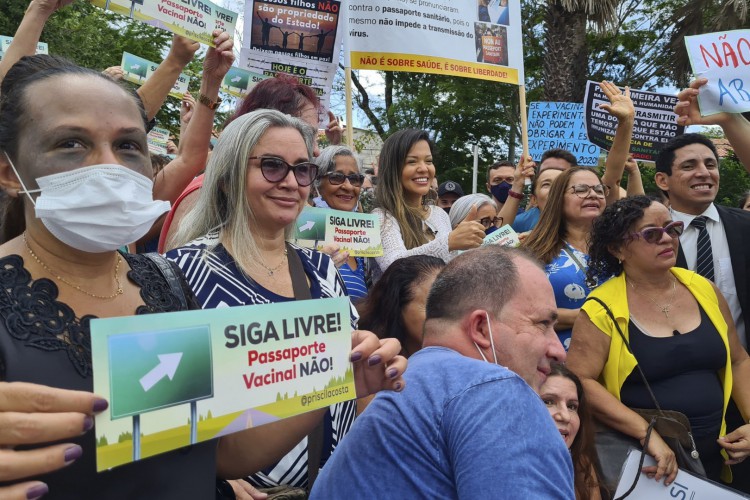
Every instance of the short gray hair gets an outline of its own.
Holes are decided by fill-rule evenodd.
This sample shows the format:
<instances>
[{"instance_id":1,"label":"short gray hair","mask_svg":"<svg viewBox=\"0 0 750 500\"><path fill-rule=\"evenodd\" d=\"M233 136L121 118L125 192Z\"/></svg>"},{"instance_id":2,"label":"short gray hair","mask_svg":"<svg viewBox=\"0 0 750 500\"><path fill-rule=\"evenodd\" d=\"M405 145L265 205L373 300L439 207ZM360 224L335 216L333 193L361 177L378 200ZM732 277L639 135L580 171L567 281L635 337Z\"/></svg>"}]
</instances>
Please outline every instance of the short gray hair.
<instances>
[{"instance_id":1,"label":"short gray hair","mask_svg":"<svg viewBox=\"0 0 750 500\"><path fill-rule=\"evenodd\" d=\"M518 287L520 277L516 263L520 259L527 260L542 269L541 263L533 255L522 249L513 249L497 245L487 245L461 254L446 265L434 282L429 293L426 306L426 320L439 319L453 321L459 320L472 311L478 309L483 309L494 315L499 314L505 305L510 301Z\"/></svg>"},{"instance_id":2,"label":"short gray hair","mask_svg":"<svg viewBox=\"0 0 750 500\"><path fill-rule=\"evenodd\" d=\"M270 128L295 128L304 139L309 159L312 155L315 131L309 125L298 119L274 110L260 109L235 118L224 130L218 140L206 169L205 179L195 206L181 220L178 231L170 243L171 247L181 246L216 229L220 230L220 241L229 241L235 259L241 268L248 268L252 258L258 255L258 248L248 222L256 222L256 217L250 207L246 194L248 159L257 144ZM287 227L287 238L292 228Z\"/></svg>"},{"instance_id":3,"label":"short gray hair","mask_svg":"<svg viewBox=\"0 0 750 500\"><path fill-rule=\"evenodd\" d=\"M321 182L325 175L335 170L335 158L339 156L345 156L352 157L355 161L358 171L358 173L363 174L363 169L361 159L356 153L347 147L339 145L329 146L323 149L318 157L313 159L313 162L318 165L319 168L318 175L314 182L316 190L319 188Z\"/></svg>"},{"instance_id":4,"label":"short gray hair","mask_svg":"<svg viewBox=\"0 0 750 500\"><path fill-rule=\"evenodd\" d=\"M452 228L454 228L464 220L470 211L472 206L476 205L478 210L484 206L490 204L494 207L497 212L498 207L493 199L486 195L477 193L478 194L471 194L460 197L455 201L451 207L449 215Z\"/></svg>"}]
</instances>

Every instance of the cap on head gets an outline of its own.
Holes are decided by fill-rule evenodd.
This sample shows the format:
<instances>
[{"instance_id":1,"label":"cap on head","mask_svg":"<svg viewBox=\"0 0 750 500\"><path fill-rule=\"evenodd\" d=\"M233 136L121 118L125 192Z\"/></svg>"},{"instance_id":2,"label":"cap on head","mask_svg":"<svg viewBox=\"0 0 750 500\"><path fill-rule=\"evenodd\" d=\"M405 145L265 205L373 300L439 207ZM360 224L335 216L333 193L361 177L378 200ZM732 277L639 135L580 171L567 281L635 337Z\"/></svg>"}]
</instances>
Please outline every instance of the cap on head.
<instances>
[{"instance_id":1,"label":"cap on head","mask_svg":"<svg viewBox=\"0 0 750 500\"><path fill-rule=\"evenodd\" d=\"M464 192L459 184L453 181L447 181L443 183L438 187L438 196L442 196L449 193L453 193L460 197L464 196Z\"/></svg>"}]
</instances>

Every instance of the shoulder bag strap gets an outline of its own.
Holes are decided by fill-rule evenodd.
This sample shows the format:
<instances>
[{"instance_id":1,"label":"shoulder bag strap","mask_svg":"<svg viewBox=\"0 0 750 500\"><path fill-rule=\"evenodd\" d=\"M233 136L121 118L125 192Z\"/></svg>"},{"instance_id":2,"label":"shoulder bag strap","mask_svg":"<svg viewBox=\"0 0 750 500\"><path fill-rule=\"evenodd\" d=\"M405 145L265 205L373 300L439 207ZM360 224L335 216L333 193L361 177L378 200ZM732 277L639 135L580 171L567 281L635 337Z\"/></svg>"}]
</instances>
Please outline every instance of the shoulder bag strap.
<instances>
[{"instance_id":1,"label":"shoulder bag strap","mask_svg":"<svg viewBox=\"0 0 750 500\"><path fill-rule=\"evenodd\" d=\"M169 260L159 254L154 252L142 254L155 264L158 269L169 285L172 292L178 299L183 310L188 310L188 306L187 299L183 290L181 281L175 272Z\"/></svg>"},{"instance_id":2,"label":"shoulder bag strap","mask_svg":"<svg viewBox=\"0 0 750 500\"><path fill-rule=\"evenodd\" d=\"M322 419L317 425L308 435L307 447L308 463L308 482L307 491L310 492L317 477L322 456L324 424ZM310 290L301 260L295 248L288 243L286 244L288 264L293 286L295 300L305 300L312 299Z\"/></svg>"}]
</instances>

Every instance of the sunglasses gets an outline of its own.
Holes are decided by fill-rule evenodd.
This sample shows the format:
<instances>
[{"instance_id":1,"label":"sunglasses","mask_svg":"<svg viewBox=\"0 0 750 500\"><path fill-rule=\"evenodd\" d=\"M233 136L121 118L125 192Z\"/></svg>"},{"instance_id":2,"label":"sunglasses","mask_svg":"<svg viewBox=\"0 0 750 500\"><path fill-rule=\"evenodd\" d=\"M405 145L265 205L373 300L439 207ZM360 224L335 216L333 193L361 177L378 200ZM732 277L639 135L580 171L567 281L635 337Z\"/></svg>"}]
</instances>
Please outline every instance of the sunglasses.
<instances>
[{"instance_id":1,"label":"sunglasses","mask_svg":"<svg viewBox=\"0 0 750 500\"><path fill-rule=\"evenodd\" d=\"M580 198L586 198L592 189L595 195L601 197L606 197L610 190L609 187L602 184L599 184L591 186L586 184L577 184L568 188L571 192Z\"/></svg>"},{"instance_id":2,"label":"sunglasses","mask_svg":"<svg viewBox=\"0 0 750 500\"><path fill-rule=\"evenodd\" d=\"M503 219L502 217L498 217L492 218L486 217L479 220L479 222L483 225L485 229L489 229L492 226L497 224L502 225Z\"/></svg>"},{"instance_id":3,"label":"sunglasses","mask_svg":"<svg viewBox=\"0 0 750 500\"><path fill-rule=\"evenodd\" d=\"M322 175L327 178L331 185L339 185L343 184L347 179L353 187L361 187L364 181L365 176L361 174L352 174L346 175L340 172L330 172Z\"/></svg>"},{"instance_id":4,"label":"sunglasses","mask_svg":"<svg viewBox=\"0 0 750 500\"><path fill-rule=\"evenodd\" d=\"M672 238L677 238L684 232L684 223L681 221L674 221L663 227L650 227L638 232L630 233L630 237L633 239L641 237L646 243L655 244L661 242L664 232Z\"/></svg>"},{"instance_id":5,"label":"sunglasses","mask_svg":"<svg viewBox=\"0 0 750 500\"><path fill-rule=\"evenodd\" d=\"M303 162L296 165L291 165L282 159L272 156L251 156L247 160L260 159L260 166L263 177L269 182L274 183L280 182L287 177L290 170L292 171L299 186L304 187L308 186L316 179L318 172L318 166L310 162Z\"/></svg>"}]
</instances>

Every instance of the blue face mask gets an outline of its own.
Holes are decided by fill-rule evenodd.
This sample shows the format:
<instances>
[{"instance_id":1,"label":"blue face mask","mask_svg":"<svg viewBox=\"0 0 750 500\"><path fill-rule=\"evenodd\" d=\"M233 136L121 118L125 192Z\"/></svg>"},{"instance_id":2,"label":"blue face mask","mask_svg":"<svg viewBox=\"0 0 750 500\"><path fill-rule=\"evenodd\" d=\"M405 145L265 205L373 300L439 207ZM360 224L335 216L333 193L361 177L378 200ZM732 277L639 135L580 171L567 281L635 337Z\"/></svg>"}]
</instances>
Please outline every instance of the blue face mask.
<instances>
[{"instance_id":1,"label":"blue face mask","mask_svg":"<svg viewBox=\"0 0 750 500\"><path fill-rule=\"evenodd\" d=\"M489 227L491 228L485 229L485 234L488 235L489 235L496 231L498 228L494 226Z\"/></svg>"},{"instance_id":2,"label":"blue face mask","mask_svg":"<svg viewBox=\"0 0 750 500\"><path fill-rule=\"evenodd\" d=\"M511 184L504 181L499 184L492 186L490 190L492 195L501 203L505 203L509 195L509 192L511 188Z\"/></svg>"}]
</instances>

